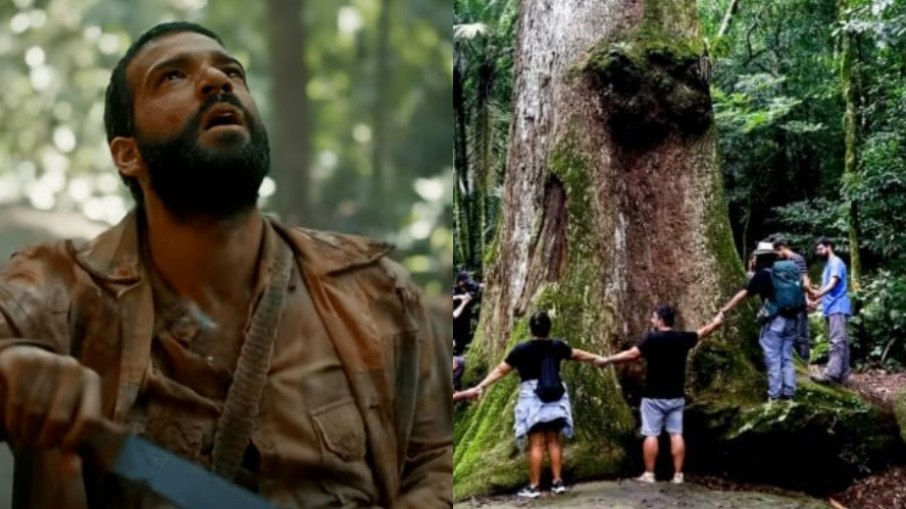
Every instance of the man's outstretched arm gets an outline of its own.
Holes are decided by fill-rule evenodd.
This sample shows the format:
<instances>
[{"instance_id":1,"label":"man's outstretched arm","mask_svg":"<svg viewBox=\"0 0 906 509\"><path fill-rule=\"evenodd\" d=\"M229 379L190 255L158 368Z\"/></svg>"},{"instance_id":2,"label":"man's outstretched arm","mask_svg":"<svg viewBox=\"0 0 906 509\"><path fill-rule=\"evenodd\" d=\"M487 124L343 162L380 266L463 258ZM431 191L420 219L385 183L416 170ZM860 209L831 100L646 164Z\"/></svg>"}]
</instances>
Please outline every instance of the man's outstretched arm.
<instances>
[{"instance_id":1,"label":"man's outstretched arm","mask_svg":"<svg viewBox=\"0 0 906 509\"><path fill-rule=\"evenodd\" d=\"M636 361L642 356L641 350L636 346L633 347L612 356L605 357L595 362L595 365L601 367L611 364Z\"/></svg>"},{"instance_id":2,"label":"man's outstretched arm","mask_svg":"<svg viewBox=\"0 0 906 509\"><path fill-rule=\"evenodd\" d=\"M710 323L704 326L697 330L698 338L701 340L705 339L718 329L723 323L724 317L722 313L719 313Z\"/></svg>"}]
</instances>

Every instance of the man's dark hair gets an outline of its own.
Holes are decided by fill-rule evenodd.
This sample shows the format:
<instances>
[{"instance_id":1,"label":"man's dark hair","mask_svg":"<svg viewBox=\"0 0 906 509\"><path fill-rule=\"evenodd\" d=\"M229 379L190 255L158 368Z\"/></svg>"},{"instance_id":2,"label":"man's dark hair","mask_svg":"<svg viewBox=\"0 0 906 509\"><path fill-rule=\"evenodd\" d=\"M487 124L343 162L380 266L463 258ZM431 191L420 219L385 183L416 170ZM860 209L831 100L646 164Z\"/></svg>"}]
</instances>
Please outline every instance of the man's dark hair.
<instances>
[{"instance_id":1,"label":"man's dark hair","mask_svg":"<svg viewBox=\"0 0 906 509\"><path fill-rule=\"evenodd\" d=\"M126 72L129 65L142 48L150 42L167 35L182 32L193 32L201 34L215 40L223 46L222 40L214 32L197 24L186 22L169 22L156 25L141 35L129 48L113 70L105 95L105 101L104 122L108 143L117 137L133 137L135 133L134 113L132 95L127 79ZM121 174L122 179L129 189L137 204L141 205L143 201L142 192L137 180L133 177L126 176Z\"/></svg>"},{"instance_id":2,"label":"man's dark hair","mask_svg":"<svg viewBox=\"0 0 906 509\"><path fill-rule=\"evenodd\" d=\"M773 242L773 246L775 250L778 250L782 248L791 248L790 243L786 239L782 237L777 237Z\"/></svg>"},{"instance_id":3,"label":"man's dark hair","mask_svg":"<svg viewBox=\"0 0 906 509\"><path fill-rule=\"evenodd\" d=\"M545 338L549 335L552 325L551 320L546 311L540 311L535 313L531 316L529 324L531 333L536 337Z\"/></svg>"},{"instance_id":4,"label":"man's dark hair","mask_svg":"<svg viewBox=\"0 0 906 509\"><path fill-rule=\"evenodd\" d=\"M673 327L675 322L675 317L676 313L674 308L668 305L660 305L655 308L654 312L659 319L663 321L665 326L669 327Z\"/></svg>"},{"instance_id":5,"label":"man's dark hair","mask_svg":"<svg viewBox=\"0 0 906 509\"><path fill-rule=\"evenodd\" d=\"M820 246L829 247L833 250L835 248L834 243L832 240L827 237L822 236L816 240L816 246Z\"/></svg>"}]
</instances>

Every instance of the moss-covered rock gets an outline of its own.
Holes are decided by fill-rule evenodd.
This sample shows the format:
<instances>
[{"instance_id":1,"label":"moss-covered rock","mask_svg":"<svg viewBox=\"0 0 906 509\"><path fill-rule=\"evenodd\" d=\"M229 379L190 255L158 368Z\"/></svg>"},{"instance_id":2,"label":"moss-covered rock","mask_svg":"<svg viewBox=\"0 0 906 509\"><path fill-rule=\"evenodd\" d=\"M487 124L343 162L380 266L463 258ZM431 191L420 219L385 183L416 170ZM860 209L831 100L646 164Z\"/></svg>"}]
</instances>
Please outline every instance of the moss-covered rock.
<instances>
[{"instance_id":1,"label":"moss-covered rock","mask_svg":"<svg viewBox=\"0 0 906 509\"><path fill-rule=\"evenodd\" d=\"M841 489L853 479L881 469L903 452L903 447L897 437L897 427L891 415L873 407L847 391L817 385L801 377L796 401L754 402L731 392L723 393L717 388L703 394L689 405L685 421L689 470L713 473L751 481L768 483L790 488L825 493Z\"/></svg>"},{"instance_id":2,"label":"moss-covered rock","mask_svg":"<svg viewBox=\"0 0 906 509\"><path fill-rule=\"evenodd\" d=\"M893 410L900 429L900 434L904 443L906 443L906 389L903 389L895 399L894 401Z\"/></svg>"}]
</instances>

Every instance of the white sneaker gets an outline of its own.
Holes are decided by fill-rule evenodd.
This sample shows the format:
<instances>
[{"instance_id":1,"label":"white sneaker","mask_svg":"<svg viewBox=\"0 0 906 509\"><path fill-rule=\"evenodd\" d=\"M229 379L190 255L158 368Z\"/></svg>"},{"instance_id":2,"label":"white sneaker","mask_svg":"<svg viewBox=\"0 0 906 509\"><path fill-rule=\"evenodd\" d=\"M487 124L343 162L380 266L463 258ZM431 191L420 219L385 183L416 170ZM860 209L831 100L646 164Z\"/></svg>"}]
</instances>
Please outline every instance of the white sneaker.
<instances>
[{"instance_id":1,"label":"white sneaker","mask_svg":"<svg viewBox=\"0 0 906 509\"><path fill-rule=\"evenodd\" d=\"M671 482L674 484L683 484L684 482L684 474L682 473L676 473L673 478Z\"/></svg>"},{"instance_id":2,"label":"white sneaker","mask_svg":"<svg viewBox=\"0 0 906 509\"><path fill-rule=\"evenodd\" d=\"M644 483L655 483L655 478L653 472L646 472L633 480Z\"/></svg>"},{"instance_id":3,"label":"white sneaker","mask_svg":"<svg viewBox=\"0 0 906 509\"><path fill-rule=\"evenodd\" d=\"M534 499L540 497L540 492L536 486L528 485L518 492L517 496L524 498Z\"/></svg>"}]
</instances>

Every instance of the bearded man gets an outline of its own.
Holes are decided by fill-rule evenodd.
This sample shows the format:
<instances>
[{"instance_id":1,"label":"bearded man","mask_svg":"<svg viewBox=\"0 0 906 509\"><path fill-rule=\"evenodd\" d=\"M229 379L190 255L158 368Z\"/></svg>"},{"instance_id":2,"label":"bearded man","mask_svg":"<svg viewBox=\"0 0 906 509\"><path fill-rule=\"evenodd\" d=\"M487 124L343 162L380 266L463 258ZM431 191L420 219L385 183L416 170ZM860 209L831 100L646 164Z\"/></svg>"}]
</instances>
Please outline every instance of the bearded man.
<instances>
[{"instance_id":1,"label":"bearded man","mask_svg":"<svg viewBox=\"0 0 906 509\"><path fill-rule=\"evenodd\" d=\"M113 160L138 205L122 222L83 246L64 241L19 252L0 272L0 430L15 454L14 508L148 508L171 507L154 495L95 468L78 454L92 431L110 420L284 507L450 507L452 503L452 409L446 395L452 391L448 338L432 335L425 308L405 271L386 257L390 246L369 239L285 227L263 216L257 207L258 189L269 168L268 138L239 62L227 52L215 33L190 23L167 23L152 28L135 42L116 66L107 90L104 121Z\"/></svg>"}]
</instances>

